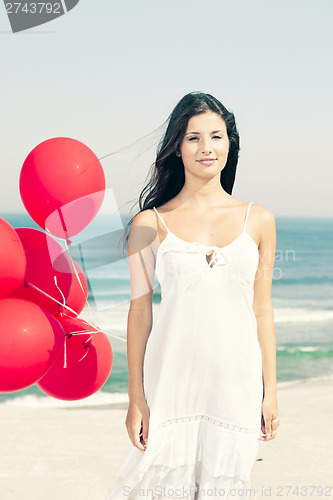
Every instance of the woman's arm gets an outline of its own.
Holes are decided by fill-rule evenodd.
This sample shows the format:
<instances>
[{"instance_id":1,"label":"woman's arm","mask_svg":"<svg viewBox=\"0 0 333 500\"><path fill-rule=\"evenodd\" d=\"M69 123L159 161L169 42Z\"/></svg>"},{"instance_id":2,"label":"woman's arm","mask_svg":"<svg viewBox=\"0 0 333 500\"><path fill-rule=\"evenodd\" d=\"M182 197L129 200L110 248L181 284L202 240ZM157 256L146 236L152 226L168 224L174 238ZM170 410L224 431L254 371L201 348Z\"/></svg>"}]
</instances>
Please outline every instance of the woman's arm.
<instances>
[{"instance_id":1,"label":"woman's arm","mask_svg":"<svg viewBox=\"0 0 333 500\"><path fill-rule=\"evenodd\" d=\"M152 214L147 211L141 212L133 219L129 239L128 251L131 286L131 299L127 324L127 352L128 362L129 384L128 394L130 398L133 396L143 396L143 363L146 345L152 326L152 301L155 265L155 258L153 253L151 244L156 235L156 231L149 226L152 224Z\"/></svg>"},{"instance_id":2,"label":"woman's arm","mask_svg":"<svg viewBox=\"0 0 333 500\"><path fill-rule=\"evenodd\" d=\"M143 364L147 341L152 327L152 300L155 269L155 258L152 248L152 243L156 238L156 231L152 226L155 222L155 215L148 210L139 213L133 219L129 238L128 255L131 283L131 301L128 315L127 328L127 352L129 383L128 392L130 403L125 423L132 444L144 452L148 441L149 417L149 408L144 394L143 377ZM140 438L142 430L142 438Z\"/></svg>"},{"instance_id":3,"label":"woman's arm","mask_svg":"<svg viewBox=\"0 0 333 500\"><path fill-rule=\"evenodd\" d=\"M274 263L276 244L276 234L275 219L273 213L264 207L260 206L260 231L259 254L259 262L254 285L254 291L253 308L257 322L257 334L262 356L262 371L264 390L264 395L263 412L265 420L265 428L267 436L278 427L278 422L272 424L272 420L278 417L277 398L276 357L276 342L274 326L274 313L271 298L271 289Z\"/></svg>"}]
</instances>

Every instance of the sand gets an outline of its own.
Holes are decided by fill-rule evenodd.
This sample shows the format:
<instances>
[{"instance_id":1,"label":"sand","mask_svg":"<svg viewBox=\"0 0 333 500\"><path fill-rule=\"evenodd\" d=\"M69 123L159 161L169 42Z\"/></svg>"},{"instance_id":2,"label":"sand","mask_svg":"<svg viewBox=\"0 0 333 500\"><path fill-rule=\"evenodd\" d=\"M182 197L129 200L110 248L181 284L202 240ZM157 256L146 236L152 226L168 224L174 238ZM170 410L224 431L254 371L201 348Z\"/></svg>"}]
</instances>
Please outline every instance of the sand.
<instances>
[{"instance_id":1,"label":"sand","mask_svg":"<svg viewBox=\"0 0 333 500\"><path fill-rule=\"evenodd\" d=\"M0 424L1 428L0 453L0 500L103 500L119 480L116 476L116 470L130 443L125 426L127 403L94 407L50 408L34 408L0 405ZM278 402L281 421L277 437L268 443L259 441L259 450L252 474L252 498L333 498L333 381L325 381L318 383L303 383L278 389ZM301 490L302 486L328 487L328 490Z\"/></svg>"}]
</instances>

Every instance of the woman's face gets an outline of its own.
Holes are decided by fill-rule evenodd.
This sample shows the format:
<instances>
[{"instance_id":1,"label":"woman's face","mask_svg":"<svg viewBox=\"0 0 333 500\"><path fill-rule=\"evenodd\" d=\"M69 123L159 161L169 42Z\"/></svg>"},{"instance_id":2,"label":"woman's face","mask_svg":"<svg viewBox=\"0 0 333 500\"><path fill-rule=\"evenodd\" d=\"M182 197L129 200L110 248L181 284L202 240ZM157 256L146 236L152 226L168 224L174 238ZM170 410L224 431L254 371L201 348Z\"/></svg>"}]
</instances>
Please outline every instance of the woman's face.
<instances>
[{"instance_id":1,"label":"woman's face","mask_svg":"<svg viewBox=\"0 0 333 500\"><path fill-rule=\"evenodd\" d=\"M205 171L214 175L220 172L226 164L229 150L229 141L225 121L216 113L209 111L190 118L183 140L180 146L180 151L184 167L193 173L201 173ZM202 162L207 158L213 159L209 162Z\"/></svg>"}]
</instances>

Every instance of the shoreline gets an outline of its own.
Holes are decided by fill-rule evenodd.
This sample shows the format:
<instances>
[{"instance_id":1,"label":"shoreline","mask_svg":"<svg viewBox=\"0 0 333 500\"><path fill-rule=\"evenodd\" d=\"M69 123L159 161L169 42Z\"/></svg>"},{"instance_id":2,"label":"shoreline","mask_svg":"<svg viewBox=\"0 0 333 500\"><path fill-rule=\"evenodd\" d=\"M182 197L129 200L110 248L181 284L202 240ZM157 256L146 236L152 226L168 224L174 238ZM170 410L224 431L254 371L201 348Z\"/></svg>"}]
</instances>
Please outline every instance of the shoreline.
<instances>
[{"instance_id":1,"label":"shoreline","mask_svg":"<svg viewBox=\"0 0 333 500\"><path fill-rule=\"evenodd\" d=\"M10 406L20 408L34 408L38 409L47 408L60 408L73 410L78 408L85 409L95 408L98 409L127 409L128 405L128 397L127 393L115 393L103 391L103 387L96 394L84 399L73 401L58 400L57 398L53 398L42 393L29 394L21 395L19 391L15 396L9 397L5 400L0 401L0 408L3 406ZM326 385L330 386L333 382L333 375L320 376L312 378L297 379L289 381L277 382L277 389L278 393L287 389L295 389L303 387L313 387L319 385ZM106 401L111 399L116 395L123 395L124 401ZM29 405L29 401L51 402L49 405L45 404L36 405L31 403ZM105 402L99 401L102 398Z\"/></svg>"}]
</instances>

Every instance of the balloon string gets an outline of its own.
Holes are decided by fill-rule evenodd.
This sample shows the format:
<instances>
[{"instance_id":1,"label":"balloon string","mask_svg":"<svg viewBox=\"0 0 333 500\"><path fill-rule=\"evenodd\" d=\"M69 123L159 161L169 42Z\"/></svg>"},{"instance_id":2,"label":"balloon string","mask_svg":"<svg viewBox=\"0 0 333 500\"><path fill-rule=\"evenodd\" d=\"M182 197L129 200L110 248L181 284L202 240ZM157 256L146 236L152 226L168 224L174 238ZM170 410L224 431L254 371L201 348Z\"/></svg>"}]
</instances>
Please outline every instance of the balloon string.
<instances>
[{"instance_id":1,"label":"balloon string","mask_svg":"<svg viewBox=\"0 0 333 500\"><path fill-rule=\"evenodd\" d=\"M67 346L66 340L66 336L65 334L64 343L64 363L63 367L66 368L67 368L67 355L66 344ZM57 283L57 278L55 275L54 278L55 285L59 291L63 298L63 302L62 305L65 306L67 305L65 303L66 301L65 297Z\"/></svg>"},{"instance_id":2,"label":"balloon string","mask_svg":"<svg viewBox=\"0 0 333 500\"><path fill-rule=\"evenodd\" d=\"M66 346L67 334L65 334L64 345L64 363L63 368L67 368L67 354L66 349L67 351Z\"/></svg>"},{"instance_id":3,"label":"balloon string","mask_svg":"<svg viewBox=\"0 0 333 500\"><path fill-rule=\"evenodd\" d=\"M57 278L55 275L54 278L55 285L59 291L63 298L63 301L62 305L64 306L66 305L66 301L65 297L57 283Z\"/></svg>"},{"instance_id":4,"label":"balloon string","mask_svg":"<svg viewBox=\"0 0 333 500\"><path fill-rule=\"evenodd\" d=\"M87 338L84 343L86 344L88 342L98 333L106 333L99 329L97 330L99 331L92 330L94 331L85 331L87 330L79 331L71 331L70 335L86 335L90 333L94 334L89 336L88 340Z\"/></svg>"},{"instance_id":5,"label":"balloon string","mask_svg":"<svg viewBox=\"0 0 333 500\"><path fill-rule=\"evenodd\" d=\"M78 316L78 313L72 309L67 305L59 301L50 295L45 292L35 285L30 282L29 283L26 279L24 283L26 287L27 286L31 286L32 287L52 300L56 302L63 307L75 314L75 316Z\"/></svg>"},{"instance_id":6,"label":"balloon string","mask_svg":"<svg viewBox=\"0 0 333 500\"><path fill-rule=\"evenodd\" d=\"M67 239L66 237L65 243L68 254L70 258L71 264L76 276L82 290L83 294L85 294L80 278L77 272L76 267L70 254L67 243ZM56 286L63 298L63 306L66 306L66 300L62 291L58 285L57 282L57 278L58 277L54 276L54 281ZM66 341L66 337L65 335L64 344L64 363L63 367L66 368L67 366L67 352L66 347L67 343ZM88 348L85 354L78 362L82 361L88 353L89 349L89 346L84 346ZM92 334L85 342L85 345L93 336ZM77 317L79 315L74 311ZM87 332L83 333L79 334L84 334L89 333ZM102 332L102 329L98 331ZM75 332L71 332L72 335ZM97 333L99 332L94 332Z\"/></svg>"},{"instance_id":7,"label":"balloon string","mask_svg":"<svg viewBox=\"0 0 333 500\"><path fill-rule=\"evenodd\" d=\"M29 283L26 279L24 282L25 287L26 286L30 286L32 287L52 300L56 302L71 312L77 317L78 313L65 304L62 303L42 290L38 287L30 282ZM80 317L80 321L87 324L88 325L101 332L109 336L116 338L125 342L127 342L127 340L123 338L100 329L95 325L91 322ZM65 313L61 313L62 315L66 314Z\"/></svg>"},{"instance_id":8,"label":"balloon string","mask_svg":"<svg viewBox=\"0 0 333 500\"><path fill-rule=\"evenodd\" d=\"M30 286L32 287L52 300L56 302L73 313L77 318L78 313L64 303L62 303L42 290L38 287L25 279L24 284L26 286ZM95 325L93 323L83 319L80 319L81 321L94 328L93 332L96 332L93 334L96 334L100 332L112 337L117 338L122 341L127 342L127 340L123 338L113 334L111 334L100 329ZM67 368L67 351L66 346L67 334L65 334L64 343L64 363L63 368ZM60 289L57 285L55 276L55 283L60 292L63 297L64 302L65 301L64 296ZM78 361L81 361L86 356L88 352L88 347L86 354ZM92 335L87 339L85 343L89 341L94 335ZM69 316L64 313L60 313L60 315L64 315ZM85 334L89 333L93 333L91 332L85 332ZM83 332L80 332L80 334L84 334Z\"/></svg>"},{"instance_id":9,"label":"balloon string","mask_svg":"<svg viewBox=\"0 0 333 500\"><path fill-rule=\"evenodd\" d=\"M68 233L64 217L61 210L62 207L57 208L59 216L62 226L63 230L65 234L65 238L68 239Z\"/></svg>"},{"instance_id":10,"label":"balloon string","mask_svg":"<svg viewBox=\"0 0 333 500\"><path fill-rule=\"evenodd\" d=\"M91 326L95 329L94 330L96 333L101 332L105 333L105 334L126 342L127 342L127 340L123 338L113 334L108 334L110 333L103 331L105 330L100 330L98 326L93 323L82 318L80 318L81 322L85 323L89 326ZM90 333L92 332L88 332L86 333Z\"/></svg>"},{"instance_id":11,"label":"balloon string","mask_svg":"<svg viewBox=\"0 0 333 500\"><path fill-rule=\"evenodd\" d=\"M30 286L50 299L59 304L66 309L73 313L77 318L78 314L74 309L61 302L42 290L40 288L29 281L25 280L24 283L25 286ZM123 338L113 334L100 329L93 323L82 318L79 320L93 328L95 333L101 332L108 336L113 337L124 342L127 342L127 340ZM67 366L66 340L67 336L65 334L64 351L64 368L68 367ZM68 314L62 313L60 314L63 315L69 316ZM89 341L91 337L86 341ZM90 332L84 332L87 333L92 333Z\"/></svg>"},{"instance_id":12,"label":"balloon string","mask_svg":"<svg viewBox=\"0 0 333 500\"><path fill-rule=\"evenodd\" d=\"M85 323L90 326L91 326L95 329L91 331L84 330L72 331L71 330L71 334L76 335L86 335L91 333L90 337L84 341L85 344L91 340L96 334L100 333L104 333L105 335L110 336L116 338L125 342L127 342L127 340L123 338L113 334L111 334L105 331L100 329L95 325L93 323L83 319L84 318L80 318L80 321ZM59 313L62 315L69 316L65 313ZM85 357L87 353L82 357L80 361ZM87 348L89 349L88 345Z\"/></svg>"},{"instance_id":13,"label":"balloon string","mask_svg":"<svg viewBox=\"0 0 333 500\"><path fill-rule=\"evenodd\" d=\"M85 346L86 348L86 352L80 360L77 361L80 362L87 356L87 355L89 351L89 346Z\"/></svg>"},{"instance_id":14,"label":"balloon string","mask_svg":"<svg viewBox=\"0 0 333 500\"><path fill-rule=\"evenodd\" d=\"M65 244L68 256L69 256L73 270L81 288L83 294L85 295L85 292L80 278L75 265L68 247L67 238L65 240ZM87 304L90 309L90 306L89 301L86 301Z\"/></svg>"}]
</instances>

